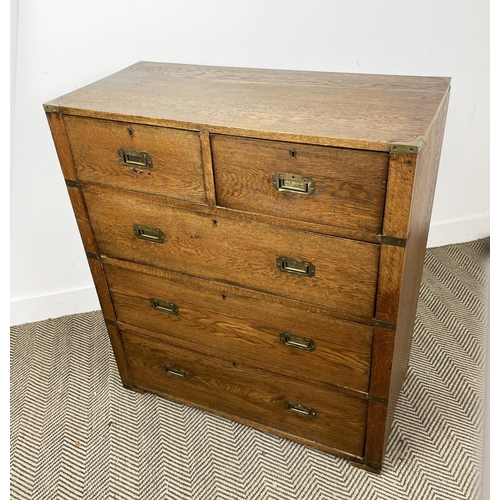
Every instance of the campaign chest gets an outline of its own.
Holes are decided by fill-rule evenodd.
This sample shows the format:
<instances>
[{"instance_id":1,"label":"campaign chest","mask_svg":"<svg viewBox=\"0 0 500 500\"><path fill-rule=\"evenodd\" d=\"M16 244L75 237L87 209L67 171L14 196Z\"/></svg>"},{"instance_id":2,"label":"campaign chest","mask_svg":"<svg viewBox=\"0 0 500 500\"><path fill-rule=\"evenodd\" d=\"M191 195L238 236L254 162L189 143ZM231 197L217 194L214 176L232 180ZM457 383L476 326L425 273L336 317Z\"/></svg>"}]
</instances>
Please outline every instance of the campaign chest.
<instances>
[{"instance_id":1,"label":"campaign chest","mask_svg":"<svg viewBox=\"0 0 500 500\"><path fill-rule=\"evenodd\" d=\"M141 62L44 105L123 385L131 390L147 391L203 409L350 460L353 464L380 472L398 396L407 368L450 89L449 78L306 72Z\"/></svg>"}]
</instances>

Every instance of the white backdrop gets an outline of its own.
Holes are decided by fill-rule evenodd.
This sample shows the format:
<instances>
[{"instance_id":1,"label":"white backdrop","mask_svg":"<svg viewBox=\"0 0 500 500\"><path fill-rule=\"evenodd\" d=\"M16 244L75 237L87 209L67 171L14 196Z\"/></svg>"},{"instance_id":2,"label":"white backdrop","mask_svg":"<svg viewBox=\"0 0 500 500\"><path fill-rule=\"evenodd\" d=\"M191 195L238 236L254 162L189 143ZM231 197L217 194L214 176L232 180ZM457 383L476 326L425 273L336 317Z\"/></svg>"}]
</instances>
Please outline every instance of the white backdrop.
<instances>
[{"instance_id":1,"label":"white backdrop","mask_svg":"<svg viewBox=\"0 0 500 500\"><path fill-rule=\"evenodd\" d=\"M418 3L395 0L364 1L274 0L243 2L236 1L98 0L13 0L13 26L13 90L14 102L11 180L11 325L93 309L99 307L43 109L42 103L94 81L140 60L249 67L452 77L452 91L428 246L473 240L489 235L489 7L488 0L422 0Z\"/></svg>"}]
</instances>

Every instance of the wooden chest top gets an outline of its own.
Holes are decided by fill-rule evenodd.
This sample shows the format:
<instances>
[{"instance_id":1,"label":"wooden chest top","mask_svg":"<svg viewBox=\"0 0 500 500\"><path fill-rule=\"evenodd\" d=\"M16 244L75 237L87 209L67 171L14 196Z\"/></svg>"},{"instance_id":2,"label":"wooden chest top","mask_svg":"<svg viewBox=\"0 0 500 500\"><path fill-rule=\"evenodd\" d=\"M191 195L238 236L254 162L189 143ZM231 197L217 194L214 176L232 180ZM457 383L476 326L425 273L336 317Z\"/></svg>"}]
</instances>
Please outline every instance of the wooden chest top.
<instances>
[{"instance_id":1,"label":"wooden chest top","mask_svg":"<svg viewBox=\"0 0 500 500\"><path fill-rule=\"evenodd\" d=\"M388 152L392 142L410 142L416 137L425 135L449 86L449 78L355 74L199 66L150 62L138 62L128 68L52 101L65 114L99 117L199 130L204 129L210 132L229 133L251 137L261 137Z\"/></svg>"}]
</instances>

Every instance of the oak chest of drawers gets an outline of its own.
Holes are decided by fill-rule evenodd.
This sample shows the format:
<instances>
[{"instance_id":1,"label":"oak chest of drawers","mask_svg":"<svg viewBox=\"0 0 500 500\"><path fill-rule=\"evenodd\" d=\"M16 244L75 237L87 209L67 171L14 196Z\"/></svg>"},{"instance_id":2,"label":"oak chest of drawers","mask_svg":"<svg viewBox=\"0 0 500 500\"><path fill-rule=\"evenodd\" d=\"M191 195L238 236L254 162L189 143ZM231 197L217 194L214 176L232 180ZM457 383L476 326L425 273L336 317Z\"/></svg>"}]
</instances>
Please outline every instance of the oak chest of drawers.
<instances>
[{"instance_id":1,"label":"oak chest of drawers","mask_svg":"<svg viewBox=\"0 0 500 500\"><path fill-rule=\"evenodd\" d=\"M141 62L44 105L123 384L134 391L148 391L195 406L345 458L368 469L380 471L398 395L406 373L450 89L448 78L259 70Z\"/></svg>"}]
</instances>

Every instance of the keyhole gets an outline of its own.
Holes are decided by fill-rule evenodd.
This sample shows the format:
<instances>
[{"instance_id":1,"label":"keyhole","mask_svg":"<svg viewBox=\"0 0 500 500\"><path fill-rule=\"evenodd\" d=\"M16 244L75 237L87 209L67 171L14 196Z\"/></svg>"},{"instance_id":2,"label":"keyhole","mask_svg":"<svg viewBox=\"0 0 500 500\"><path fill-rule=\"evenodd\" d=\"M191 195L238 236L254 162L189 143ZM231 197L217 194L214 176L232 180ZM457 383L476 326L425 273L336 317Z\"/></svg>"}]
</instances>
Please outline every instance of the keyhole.
<instances>
[{"instance_id":1,"label":"keyhole","mask_svg":"<svg viewBox=\"0 0 500 500\"><path fill-rule=\"evenodd\" d=\"M290 155L291 159L295 159L296 157L296 151L293 149L290 150Z\"/></svg>"},{"instance_id":2,"label":"keyhole","mask_svg":"<svg viewBox=\"0 0 500 500\"><path fill-rule=\"evenodd\" d=\"M224 294L222 294L222 299L225 300L226 300L226 295Z\"/></svg>"},{"instance_id":3,"label":"keyhole","mask_svg":"<svg viewBox=\"0 0 500 500\"><path fill-rule=\"evenodd\" d=\"M131 137L132 139L133 135L133 131L132 128L129 128L127 129L129 137Z\"/></svg>"},{"instance_id":4,"label":"keyhole","mask_svg":"<svg viewBox=\"0 0 500 500\"><path fill-rule=\"evenodd\" d=\"M212 222L213 223L213 227L217 227L218 221L214 219Z\"/></svg>"}]
</instances>

